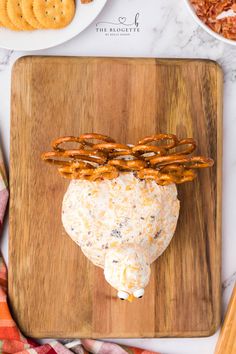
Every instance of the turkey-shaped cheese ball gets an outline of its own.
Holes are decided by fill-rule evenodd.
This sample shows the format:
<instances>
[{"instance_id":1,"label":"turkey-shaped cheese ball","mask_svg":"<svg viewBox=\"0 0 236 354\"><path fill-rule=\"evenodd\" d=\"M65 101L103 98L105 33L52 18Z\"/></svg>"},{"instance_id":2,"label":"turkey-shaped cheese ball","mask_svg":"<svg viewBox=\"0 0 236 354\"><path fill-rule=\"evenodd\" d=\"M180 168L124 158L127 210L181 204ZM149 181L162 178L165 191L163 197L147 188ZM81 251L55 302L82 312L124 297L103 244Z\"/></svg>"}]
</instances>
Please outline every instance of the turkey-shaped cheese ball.
<instances>
[{"instance_id":1,"label":"turkey-shaped cheese ball","mask_svg":"<svg viewBox=\"0 0 236 354\"><path fill-rule=\"evenodd\" d=\"M85 180L72 180L64 197L62 208L62 222L67 233L81 248L84 254L97 266L104 268L104 275L109 284L117 290L118 298L131 300L133 296L138 298L144 296L144 289L148 284L150 276L150 266L163 252L169 244L174 234L179 214L179 202L177 198L177 190L175 184L162 186L151 180L141 180L132 173L120 173L117 178L110 180L91 181Z\"/></svg>"},{"instance_id":2,"label":"turkey-shaped cheese ball","mask_svg":"<svg viewBox=\"0 0 236 354\"><path fill-rule=\"evenodd\" d=\"M179 214L179 204L176 185L192 181L196 178L196 169L210 167L214 164L212 159L202 156L192 156L197 145L193 138L180 139L174 134L156 134L140 139L136 145L120 144L110 137L94 133L86 133L77 137L69 136L58 138L52 142L53 151L43 153L41 159L58 167L58 171L63 177L71 180L63 200L62 213L62 222L67 233L81 248L86 257L96 265L104 269L104 274L108 283L117 290L118 298L131 301L134 297L139 298L143 296L150 277L150 265L162 254L169 244L174 234Z\"/></svg>"}]
</instances>

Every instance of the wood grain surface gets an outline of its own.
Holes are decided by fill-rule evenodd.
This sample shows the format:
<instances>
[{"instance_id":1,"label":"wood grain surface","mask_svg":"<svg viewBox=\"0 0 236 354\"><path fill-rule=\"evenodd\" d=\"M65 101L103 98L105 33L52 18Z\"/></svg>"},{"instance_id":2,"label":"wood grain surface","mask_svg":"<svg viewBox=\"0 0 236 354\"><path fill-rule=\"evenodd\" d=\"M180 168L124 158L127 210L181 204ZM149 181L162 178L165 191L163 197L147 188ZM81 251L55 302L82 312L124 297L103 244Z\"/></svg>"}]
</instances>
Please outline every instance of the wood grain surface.
<instances>
[{"instance_id":1,"label":"wood grain surface","mask_svg":"<svg viewBox=\"0 0 236 354\"><path fill-rule=\"evenodd\" d=\"M224 322L218 341L215 352L215 354L235 354L236 352L236 285L235 285L227 311L224 321Z\"/></svg>"},{"instance_id":2,"label":"wood grain surface","mask_svg":"<svg viewBox=\"0 0 236 354\"><path fill-rule=\"evenodd\" d=\"M177 337L207 336L215 332L220 322L221 222L222 73L218 65L212 61L196 60L176 60L40 57L25 57L16 62L12 75L11 162L10 244L9 287L10 301L15 317L24 333L34 337L154 337L168 336ZM77 245L66 235L61 222L61 207L62 199L69 182L61 178L53 167L40 161L40 154L49 149L51 140L62 135L78 135L85 132L96 132L109 135L123 143L132 143L147 135L158 132L176 133L180 138L193 137L199 142L198 153L212 157L215 161L215 168L198 171L199 178L195 181L178 187L181 208L179 221L175 236L167 250L152 266L152 276L144 297L130 304L116 298L116 293L105 281L101 269L96 268L85 258Z\"/></svg>"}]
</instances>

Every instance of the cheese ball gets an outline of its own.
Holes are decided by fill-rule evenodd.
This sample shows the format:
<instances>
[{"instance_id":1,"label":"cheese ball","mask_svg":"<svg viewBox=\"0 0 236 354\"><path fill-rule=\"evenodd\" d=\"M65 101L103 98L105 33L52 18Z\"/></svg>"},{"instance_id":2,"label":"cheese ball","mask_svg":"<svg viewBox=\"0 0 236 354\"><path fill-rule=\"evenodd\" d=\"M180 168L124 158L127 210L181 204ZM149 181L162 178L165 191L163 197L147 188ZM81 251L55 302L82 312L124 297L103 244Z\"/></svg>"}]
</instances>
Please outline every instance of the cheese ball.
<instances>
[{"instance_id":1,"label":"cheese ball","mask_svg":"<svg viewBox=\"0 0 236 354\"><path fill-rule=\"evenodd\" d=\"M72 180L63 199L62 212L62 222L67 233L81 248L84 254L97 266L104 268L107 263L106 275L109 280L109 270L113 265L109 258L120 252L125 255L126 262L130 263L126 257L131 257L131 263L136 261L136 254L146 255L140 258L140 270L143 266L143 258L148 266L161 255L168 245L174 235L179 213L179 202L177 198L177 190L175 185L161 186L151 180L140 180L132 173L120 173L117 178L110 180L93 181L83 180ZM145 271L145 281L141 280L145 287L150 275ZM120 283L116 286L113 282L114 287L119 291ZM126 289L131 285L127 283L122 289Z\"/></svg>"}]
</instances>

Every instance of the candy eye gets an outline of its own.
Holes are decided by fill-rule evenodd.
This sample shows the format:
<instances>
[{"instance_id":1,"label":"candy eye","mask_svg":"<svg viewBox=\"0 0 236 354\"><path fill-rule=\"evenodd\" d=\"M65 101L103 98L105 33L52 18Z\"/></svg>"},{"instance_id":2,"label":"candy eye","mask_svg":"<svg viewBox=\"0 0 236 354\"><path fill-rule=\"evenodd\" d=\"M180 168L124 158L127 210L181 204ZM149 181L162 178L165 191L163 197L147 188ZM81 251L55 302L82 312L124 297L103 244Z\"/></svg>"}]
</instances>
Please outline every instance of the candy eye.
<instances>
[{"instance_id":1,"label":"candy eye","mask_svg":"<svg viewBox=\"0 0 236 354\"><path fill-rule=\"evenodd\" d=\"M127 300L129 298L129 294L123 291L119 291L117 295L118 295L118 297L122 300Z\"/></svg>"},{"instance_id":2,"label":"candy eye","mask_svg":"<svg viewBox=\"0 0 236 354\"><path fill-rule=\"evenodd\" d=\"M144 289L140 289L135 291L134 290L133 296L134 294L134 297L138 298L142 298L144 294Z\"/></svg>"}]
</instances>

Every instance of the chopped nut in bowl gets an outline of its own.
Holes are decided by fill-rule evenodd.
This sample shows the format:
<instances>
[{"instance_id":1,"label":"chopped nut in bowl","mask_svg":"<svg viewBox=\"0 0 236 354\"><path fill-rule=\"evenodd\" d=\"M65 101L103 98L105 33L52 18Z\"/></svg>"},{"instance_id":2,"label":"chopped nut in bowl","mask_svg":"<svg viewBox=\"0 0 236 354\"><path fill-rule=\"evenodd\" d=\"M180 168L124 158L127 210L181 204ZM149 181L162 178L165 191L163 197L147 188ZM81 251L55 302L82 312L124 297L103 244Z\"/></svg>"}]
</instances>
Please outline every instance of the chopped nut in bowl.
<instances>
[{"instance_id":1,"label":"chopped nut in bowl","mask_svg":"<svg viewBox=\"0 0 236 354\"><path fill-rule=\"evenodd\" d=\"M217 39L221 41L232 45L236 45L236 5L234 0L218 0L220 1L212 0L184 0L193 17L198 24L206 31L210 34Z\"/></svg>"}]
</instances>

